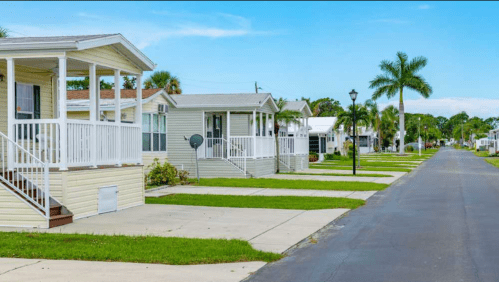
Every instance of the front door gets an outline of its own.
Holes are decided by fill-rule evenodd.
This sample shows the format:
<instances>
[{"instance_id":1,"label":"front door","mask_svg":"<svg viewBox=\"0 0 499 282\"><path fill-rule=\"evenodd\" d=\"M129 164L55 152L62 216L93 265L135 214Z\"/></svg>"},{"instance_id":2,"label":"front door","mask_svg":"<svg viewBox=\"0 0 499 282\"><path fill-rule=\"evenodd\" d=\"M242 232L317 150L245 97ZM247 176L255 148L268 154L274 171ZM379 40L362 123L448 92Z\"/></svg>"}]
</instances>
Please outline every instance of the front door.
<instances>
[{"instance_id":1,"label":"front door","mask_svg":"<svg viewBox=\"0 0 499 282\"><path fill-rule=\"evenodd\" d=\"M222 157L223 152L222 148L223 144L222 117L221 115L214 114L207 117L206 124L206 158L218 158Z\"/></svg>"}]
</instances>

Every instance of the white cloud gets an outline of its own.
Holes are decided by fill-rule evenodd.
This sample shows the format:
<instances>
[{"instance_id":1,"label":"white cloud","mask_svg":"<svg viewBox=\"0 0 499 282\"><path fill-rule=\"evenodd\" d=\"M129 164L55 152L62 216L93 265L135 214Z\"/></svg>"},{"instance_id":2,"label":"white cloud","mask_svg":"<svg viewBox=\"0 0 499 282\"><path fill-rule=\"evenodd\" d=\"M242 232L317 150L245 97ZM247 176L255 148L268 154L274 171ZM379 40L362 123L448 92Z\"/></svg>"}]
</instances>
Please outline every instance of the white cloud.
<instances>
[{"instance_id":1,"label":"white cloud","mask_svg":"<svg viewBox=\"0 0 499 282\"><path fill-rule=\"evenodd\" d=\"M499 116L499 99L473 98L456 98L448 97L450 98L430 99L426 99L422 98L414 100L404 100L404 106L405 112L414 113L428 113L438 117L440 115L449 117L465 110L469 116L477 116L483 118L494 116ZM398 101L393 101L386 103L379 103L380 109L384 109L387 105L395 105L398 109Z\"/></svg>"},{"instance_id":2,"label":"white cloud","mask_svg":"<svg viewBox=\"0 0 499 282\"><path fill-rule=\"evenodd\" d=\"M425 4L418 6L418 9L423 10L430 9L431 8L430 5L426 4Z\"/></svg>"},{"instance_id":3,"label":"white cloud","mask_svg":"<svg viewBox=\"0 0 499 282\"><path fill-rule=\"evenodd\" d=\"M183 13L183 17L190 19L180 21L176 19L168 21L168 19L160 21L134 21L103 17L98 15L81 12L75 14L82 20L65 24L32 26L34 25L10 25L6 24L5 27L23 36L43 36L76 35L94 34L121 33L137 46L139 49L143 49L151 45L156 44L165 39L173 37L194 37L192 36L212 38L235 37L254 35L267 35L272 33L263 31L256 31L252 29L250 20L240 16L221 13L207 15ZM171 13L164 11L153 12L158 15L163 15Z\"/></svg>"}]
</instances>

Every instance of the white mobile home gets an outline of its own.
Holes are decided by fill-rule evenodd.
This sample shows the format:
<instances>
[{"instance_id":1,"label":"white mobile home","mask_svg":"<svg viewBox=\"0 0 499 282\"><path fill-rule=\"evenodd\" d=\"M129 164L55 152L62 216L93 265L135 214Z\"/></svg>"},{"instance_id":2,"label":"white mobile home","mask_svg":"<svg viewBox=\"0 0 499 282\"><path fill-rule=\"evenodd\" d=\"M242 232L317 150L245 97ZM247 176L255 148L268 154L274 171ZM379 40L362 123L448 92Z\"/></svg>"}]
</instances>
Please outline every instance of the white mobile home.
<instances>
[{"instance_id":1,"label":"white mobile home","mask_svg":"<svg viewBox=\"0 0 499 282\"><path fill-rule=\"evenodd\" d=\"M343 143L346 141L347 135L345 134L342 126L337 130L333 129L337 119L336 117L312 117L308 119L309 133L309 151L318 153L320 161L324 158L324 154L331 154L336 151L340 151L344 154L347 152L343 152Z\"/></svg>"},{"instance_id":2,"label":"white mobile home","mask_svg":"<svg viewBox=\"0 0 499 282\"><path fill-rule=\"evenodd\" d=\"M498 129L494 129L489 131L488 137L489 141L489 153L492 154L499 153L499 127Z\"/></svg>"},{"instance_id":3,"label":"white mobile home","mask_svg":"<svg viewBox=\"0 0 499 282\"><path fill-rule=\"evenodd\" d=\"M16 38L0 38L0 106L5 114L0 116L3 120L0 129L2 163L0 169L0 226L17 226L47 228L69 223L74 219L144 204L143 173L141 147L142 108L139 102L134 109L135 117L132 123L125 123L119 118L112 122L100 120L98 116L100 102L98 82L102 76L113 76L116 85L120 85L120 77L124 75L136 77L139 85L144 71L152 71L156 65L120 34L104 35ZM67 97L66 78L71 77L86 77L90 78L90 107L89 120L70 119L67 115ZM115 88L115 105L121 105L120 88ZM115 116L121 117L121 107L115 107ZM140 90L137 94L140 102L142 94Z\"/></svg>"},{"instance_id":4,"label":"white mobile home","mask_svg":"<svg viewBox=\"0 0 499 282\"><path fill-rule=\"evenodd\" d=\"M168 132L168 160L177 167L183 166L192 176L196 175L196 160L194 151L187 140L194 134L201 134L205 140L198 151L200 177L259 177L275 173L275 153L274 114L278 109L271 95L262 93L251 93L249 94L193 94L169 95L169 110L167 122Z\"/></svg>"},{"instance_id":5,"label":"white mobile home","mask_svg":"<svg viewBox=\"0 0 499 282\"><path fill-rule=\"evenodd\" d=\"M284 124L280 125L278 138L279 142L279 155L280 169L284 171L295 171L308 169L309 165L308 164L309 146L308 119L313 115L306 101L288 101L283 109L284 110L291 110L300 112L302 116L299 119L299 124Z\"/></svg>"}]
</instances>

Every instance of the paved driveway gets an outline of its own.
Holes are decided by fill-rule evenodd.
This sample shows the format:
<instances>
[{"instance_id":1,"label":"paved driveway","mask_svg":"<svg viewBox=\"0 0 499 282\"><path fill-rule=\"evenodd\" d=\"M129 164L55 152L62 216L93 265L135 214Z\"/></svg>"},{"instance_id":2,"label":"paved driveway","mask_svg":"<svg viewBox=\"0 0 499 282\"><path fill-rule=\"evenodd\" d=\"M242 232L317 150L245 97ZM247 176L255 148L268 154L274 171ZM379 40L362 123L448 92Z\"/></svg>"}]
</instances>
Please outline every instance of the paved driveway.
<instances>
[{"instance_id":1,"label":"paved driveway","mask_svg":"<svg viewBox=\"0 0 499 282\"><path fill-rule=\"evenodd\" d=\"M268 209L232 208L164 205L144 205L120 211L77 220L71 224L49 229L40 229L35 231L54 233L78 233L112 235L116 234L131 235L150 235L168 237L213 238L243 239L250 242L254 248L262 250L281 253L299 242L337 218L349 209L313 210L309 211L299 210ZM34 231L29 229L15 228L0 228L0 231L27 230Z\"/></svg>"},{"instance_id":2,"label":"paved driveway","mask_svg":"<svg viewBox=\"0 0 499 282\"><path fill-rule=\"evenodd\" d=\"M433 157L389 188L373 195L367 205L350 212L348 216L339 220L326 232L322 232L317 244L308 245L290 252L289 256L278 262L266 266L258 271L249 281L345 281L450 281L499 281L499 170L467 151L444 148Z\"/></svg>"}]
</instances>

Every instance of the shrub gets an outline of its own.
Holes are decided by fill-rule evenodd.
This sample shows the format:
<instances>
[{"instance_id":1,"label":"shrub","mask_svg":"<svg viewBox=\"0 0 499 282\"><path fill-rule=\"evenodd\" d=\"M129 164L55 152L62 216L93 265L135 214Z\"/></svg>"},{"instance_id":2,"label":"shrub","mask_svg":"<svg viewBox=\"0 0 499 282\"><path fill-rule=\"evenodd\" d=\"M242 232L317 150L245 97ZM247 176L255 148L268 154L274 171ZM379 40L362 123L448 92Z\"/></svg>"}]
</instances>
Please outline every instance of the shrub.
<instances>
[{"instance_id":1,"label":"shrub","mask_svg":"<svg viewBox=\"0 0 499 282\"><path fill-rule=\"evenodd\" d=\"M318 154L316 153L310 152L309 157L309 162L314 162L318 161Z\"/></svg>"},{"instance_id":2,"label":"shrub","mask_svg":"<svg viewBox=\"0 0 499 282\"><path fill-rule=\"evenodd\" d=\"M407 152L413 152L414 150L413 146L407 146L406 149Z\"/></svg>"},{"instance_id":3,"label":"shrub","mask_svg":"<svg viewBox=\"0 0 499 282\"><path fill-rule=\"evenodd\" d=\"M336 156L335 154L325 154L324 157L325 160L334 160Z\"/></svg>"},{"instance_id":4,"label":"shrub","mask_svg":"<svg viewBox=\"0 0 499 282\"><path fill-rule=\"evenodd\" d=\"M177 170L174 166L167 162L163 164L160 163L158 158L155 158L152 164L147 167L150 171L147 176L150 185L175 185L175 179L177 175Z\"/></svg>"},{"instance_id":5,"label":"shrub","mask_svg":"<svg viewBox=\"0 0 499 282\"><path fill-rule=\"evenodd\" d=\"M188 175L189 177L189 172L185 170L178 170L178 175L180 180L180 184L183 185L189 184Z\"/></svg>"},{"instance_id":6,"label":"shrub","mask_svg":"<svg viewBox=\"0 0 499 282\"><path fill-rule=\"evenodd\" d=\"M341 156L341 152L337 150L337 151L334 152L334 155Z\"/></svg>"},{"instance_id":7,"label":"shrub","mask_svg":"<svg viewBox=\"0 0 499 282\"><path fill-rule=\"evenodd\" d=\"M348 158L351 159L353 158L354 145L353 144L349 144L348 147Z\"/></svg>"}]
</instances>

